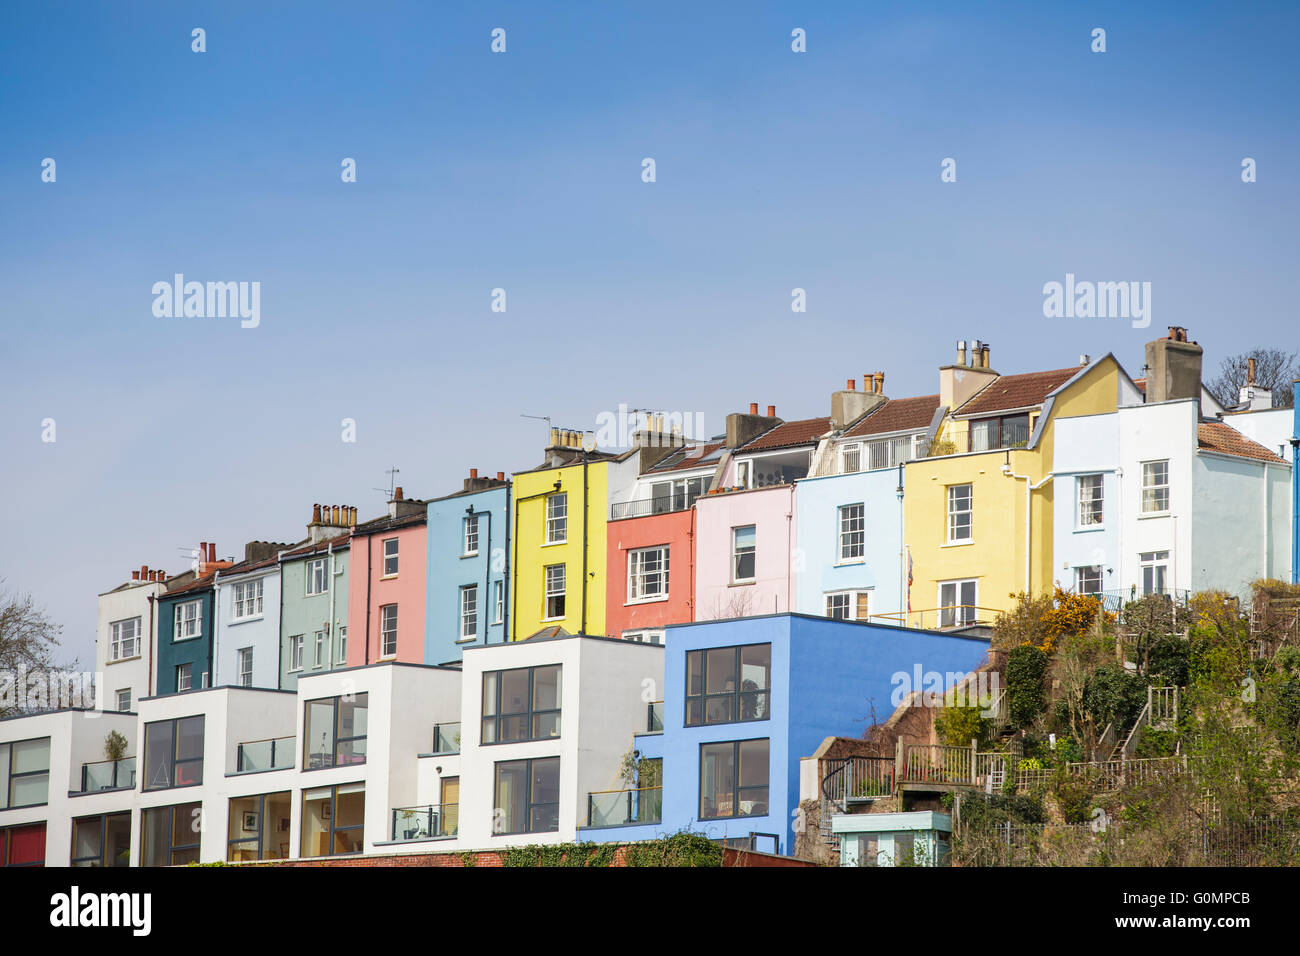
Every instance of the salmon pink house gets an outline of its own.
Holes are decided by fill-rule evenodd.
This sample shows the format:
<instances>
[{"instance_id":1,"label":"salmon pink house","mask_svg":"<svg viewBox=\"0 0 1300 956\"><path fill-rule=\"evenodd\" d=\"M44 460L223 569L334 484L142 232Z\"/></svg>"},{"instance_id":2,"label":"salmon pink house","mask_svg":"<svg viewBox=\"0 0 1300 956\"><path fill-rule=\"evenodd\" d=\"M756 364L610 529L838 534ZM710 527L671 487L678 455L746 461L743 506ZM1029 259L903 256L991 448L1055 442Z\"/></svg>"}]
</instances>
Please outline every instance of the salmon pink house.
<instances>
[{"instance_id":1,"label":"salmon pink house","mask_svg":"<svg viewBox=\"0 0 1300 956\"><path fill-rule=\"evenodd\" d=\"M427 570L427 502L403 497L402 487L397 487L387 516L357 525L352 534L349 563L347 665L353 667L394 660L406 663L424 664Z\"/></svg>"}]
</instances>

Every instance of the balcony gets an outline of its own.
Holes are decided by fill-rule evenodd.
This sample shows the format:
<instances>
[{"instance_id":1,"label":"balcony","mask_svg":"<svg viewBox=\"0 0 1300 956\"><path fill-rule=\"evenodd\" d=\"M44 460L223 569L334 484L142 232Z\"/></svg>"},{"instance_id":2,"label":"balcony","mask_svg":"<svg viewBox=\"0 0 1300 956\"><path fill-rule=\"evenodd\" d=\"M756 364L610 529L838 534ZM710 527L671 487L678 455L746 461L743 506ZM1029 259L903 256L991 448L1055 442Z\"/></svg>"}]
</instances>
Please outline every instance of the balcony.
<instances>
[{"instance_id":1,"label":"balcony","mask_svg":"<svg viewBox=\"0 0 1300 956\"><path fill-rule=\"evenodd\" d=\"M115 761L109 760L86 763L82 765L80 793L85 793L106 790L134 788L136 783L136 757L127 757Z\"/></svg>"},{"instance_id":2,"label":"balcony","mask_svg":"<svg viewBox=\"0 0 1300 956\"><path fill-rule=\"evenodd\" d=\"M660 823L662 816L662 787L594 792L588 794L587 827L609 827L626 825Z\"/></svg>"},{"instance_id":3,"label":"balcony","mask_svg":"<svg viewBox=\"0 0 1300 956\"><path fill-rule=\"evenodd\" d=\"M614 503L610 507L610 520L616 520L662 514L688 510L693 504L698 494L690 494L678 493Z\"/></svg>"},{"instance_id":4,"label":"balcony","mask_svg":"<svg viewBox=\"0 0 1300 956\"><path fill-rule=\"evenodd\" d=\"M448 755L460 753L461 735L461 725L459 721L454 723L436 724L434 730L433 748L432 753L436 755Z\"/></svg>"},{"instance_id":5,"label":"balcony","mask_svg":"<svg viewBox=\"0 0 1300 956\"><path fill-rule=\"evenodd\" d=\"M399 842L438 839L449 839L455 837L458 831L458 804L447 804L445 805L427 805L394 809L392 813L392 841Z\"/></svg>"},{"instance_id":6,"label":"balcony","mask_svg":"<svg viewBox=\"0 0 1300 956\"><path fill-rule=\"evenodd\" d=\"M287 736L239 743L237 747L236 773L254 773L293 768L296 750L294 736Z\"/></svg>"},{"instance_id":7,"label":"balcony","mask_svg":"<svg viewBox=\"0 0 1300 956\"><path fill-rule=\"evenodd\" d=\"M655 734L662 733L664 728L664 701L655 701L647 704L647 720L645 733L650 734Z\"/></svg>"}]
</instances>

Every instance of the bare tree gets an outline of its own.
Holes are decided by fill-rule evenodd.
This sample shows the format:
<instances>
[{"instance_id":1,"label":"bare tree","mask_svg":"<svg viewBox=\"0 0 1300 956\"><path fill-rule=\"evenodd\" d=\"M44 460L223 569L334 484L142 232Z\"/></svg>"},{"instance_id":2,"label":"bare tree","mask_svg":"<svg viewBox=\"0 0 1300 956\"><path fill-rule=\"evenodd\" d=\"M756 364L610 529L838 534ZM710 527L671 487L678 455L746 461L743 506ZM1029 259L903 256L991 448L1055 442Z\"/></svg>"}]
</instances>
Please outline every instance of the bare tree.
<instances>
[{"instance_id":1,"label":"bare tree","mask_svg":"<svg viewBox=\"0 0 1300 956\"><path fill-rule=\"evenodd\" d=\"M21 669L30 672L40 669L48 670L54 668L53 649L59 644L58 637L62 627L50 620L44 609L36 605L30 594L23 596L0 591L0 717L10 716L19 709L6 699L5 685L14 680Z\"/></svg>"},{"instance_id":2,"label":"bare tree","mask_svg":"<svg viewBox=\"0 0 1300 956\"><path fill-rule=\"evenodd\" d=\"M1297 363L1297 353L1270 348L1230 356L1221 362L1219 376L1206 386L1219 403L1228 408L1240 403L1240 388L1247 384L1249 359L1255 359L1255 384L1272 391L1273 407L1293 407L1293 397L1292 383L1300 374L1300 367Z\"/></svg>"}]
</instances>

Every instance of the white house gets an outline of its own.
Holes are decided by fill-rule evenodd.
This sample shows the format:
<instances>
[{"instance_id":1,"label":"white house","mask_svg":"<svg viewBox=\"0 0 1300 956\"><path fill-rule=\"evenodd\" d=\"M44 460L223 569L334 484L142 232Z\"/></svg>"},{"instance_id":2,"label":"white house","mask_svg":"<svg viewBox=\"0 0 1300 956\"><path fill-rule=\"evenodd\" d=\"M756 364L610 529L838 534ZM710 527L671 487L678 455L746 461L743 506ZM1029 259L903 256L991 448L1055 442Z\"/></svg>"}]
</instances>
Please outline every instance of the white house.
<instances>
[{"instance_id":1,"label":"white house","mask_svg":"<svg viewBox=\"0 0 1300 956\"><path fill-rule=\"evenodd\" d=\"M155 692L150 677L157 648L157 627L156 598L164 589L165 573L144 567L131 573L131 580L99 595L96 641L96 672L102 676L102 685L97 686L102 708L126 712L134 711L134 702Z\"/></svg>"}]
</instances>

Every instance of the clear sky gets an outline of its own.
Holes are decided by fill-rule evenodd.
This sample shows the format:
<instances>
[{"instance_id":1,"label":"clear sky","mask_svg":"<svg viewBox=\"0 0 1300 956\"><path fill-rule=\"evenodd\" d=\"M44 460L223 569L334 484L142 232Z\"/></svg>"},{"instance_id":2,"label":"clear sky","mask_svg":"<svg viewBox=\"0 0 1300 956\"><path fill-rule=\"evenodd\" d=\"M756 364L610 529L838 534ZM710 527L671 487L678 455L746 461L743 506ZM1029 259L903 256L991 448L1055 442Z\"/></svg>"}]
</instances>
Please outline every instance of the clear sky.
<instances>
[{"instance_id":1,"label":"clear sky","mask_svg":"<svg viewBox=\"0 0 1300 956\"><path fill-rule=\"evenodd\" d=\"M469 469L515 471L540 462L546 427L522 412L583 429L620 404L702 414L709 433L753 400L789 419L829 414L830 393L848 377L883 369L891 396L933 393L957 338L984 338L1000 372L1062 367L1110 351L1140 375L1143 342L1178 323L1205 347L1209 373L1226 354L1259 346L1297 347L1297 7L1295 3L653 3L6 3L0 10L0 569L6 588L33 593L65 628L63 658L92 663L96 597L143 564L180 572L200 539L240 557L247 539L298 541L314 501L358 505L362 519L381 513L391 465L409 497L454 492ZM1152 282L1151 329L1115 319L1044 319L1042 286L1072 273L1089 280ZM261 325L244 330L237 319L154 317L152 286L178 272L193 280L261 282ZM1258 182L1241 182L1242 158L1256 159ZM340 181L342 158L357 160L357 182ZM807 53L791 52L793 28L807 30ZM945 157L957 160L957 182L939 181ZM506 289L507 312L490 311L492 289ZM206 29L206 53L191 52L192 28ZM356 419L356 443L341 441L341 419ZM791 313L794 287L806 289L807 312ZM490 52L495 27L506 29L506 53ZM642 158L655 159L657 182L642 182ZM56 182L41 182L43 158L56 160ZM1091 52L1095 27L1106 29L1106 53ZM45 418L55 419L55 442L41 441Z\"/></svg>"}]
</instances>

